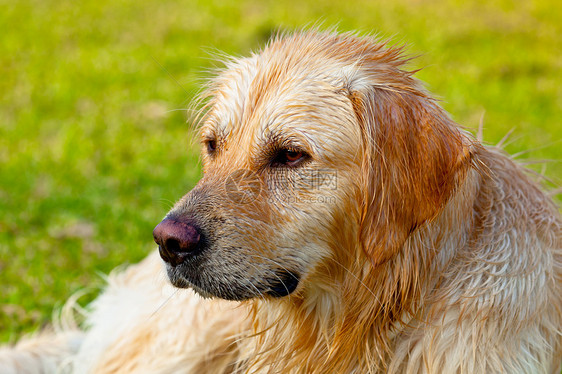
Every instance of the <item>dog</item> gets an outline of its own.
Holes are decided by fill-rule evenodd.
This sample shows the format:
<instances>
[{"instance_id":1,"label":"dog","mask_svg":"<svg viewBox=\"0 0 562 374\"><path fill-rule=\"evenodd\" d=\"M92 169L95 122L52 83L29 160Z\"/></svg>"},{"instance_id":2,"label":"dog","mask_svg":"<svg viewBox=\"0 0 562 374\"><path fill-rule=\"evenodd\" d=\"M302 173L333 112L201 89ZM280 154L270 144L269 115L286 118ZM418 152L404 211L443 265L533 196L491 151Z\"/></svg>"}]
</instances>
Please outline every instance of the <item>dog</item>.
<instances>
[{"instance_id":1,"label":"dog","mask_svg":"<svg viewBox=\"0 0 562 374\"><path fill-rule=\"evenodd\" d=\"M91 304L83 329L67 325L52 334L33 337L0 352L1 372L146 373L558 373L562 356L562 222L558 208L512 159L496 148L486 147L455 123L405 67L404 49L369 37L331 31L307 30L275 36L263 50L247 58L230 59L205 90L199 121L204 175L192 191L179 200L153 232L159 250L140 263L110 276L106 290Z\"/></svg>"}]
</instances>

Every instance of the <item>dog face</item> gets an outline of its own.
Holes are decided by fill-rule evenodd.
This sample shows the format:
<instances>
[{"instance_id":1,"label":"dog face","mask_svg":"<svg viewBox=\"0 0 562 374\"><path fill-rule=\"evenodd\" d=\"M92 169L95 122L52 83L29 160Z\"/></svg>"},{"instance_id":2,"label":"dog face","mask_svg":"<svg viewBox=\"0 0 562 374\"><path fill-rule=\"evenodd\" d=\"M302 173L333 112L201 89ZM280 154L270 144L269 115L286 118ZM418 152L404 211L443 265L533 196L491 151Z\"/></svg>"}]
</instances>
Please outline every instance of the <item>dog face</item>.
<instances>
[{"instance_id":1,"label":"dog face","mask_svg":"<svg viewBox=\"0 0 562 374\"><path fill-rule=\"evenodd\" d=\"M360 135L351 102L328 77L309 77L307 70L283 74L274 66L257 67L263 62L256 58L241 61L218 78L212 103L201 130L204 176L195 188L172 209L167 218L192 225L200 235L197 247L176 266L168 264L168 275L175 286L191 286L202 294L237 300L263 295L284 296L294 291L301 279L320 261L330 255L328 243L333 243L334 218L342 215L343 202L352 191L352 185L340 181L352 181L356 170ZM275 81L269 81L271 76L277 76Z\"/></svg>"},{"instance_id":2,"label":"dog face","mask_svg":"<svg viewBox=\"0 0 562 374\"><path fill-rule=\"evenodd\" d=\"M298 288L313 287L315 274L322 264L331 261L345 262L361 253L374 262L383 261L394 253L418 225L433 217L446 200L463 151L460 138L442 142L444 130L425 118L435 116L427 106L416 106L423 93L411 92L417 86L408 74L398 69L397 52L355 37L318 34L303 34L272 42L261 54L227 63L227 69L214 80L209 90L210 100L200 128L204 176L193 190L181 199L153 232L172 283L179 287L192 287L202 295L237 300L266 296L280 297L288 295ZM375 88L385 79L384 92L378 93ZM425 161L436 152L438 161ZM397 86L404 93L393 97ZM426 148L420 147L418 141L425 142Z\"/></svg>"}]
</instances>

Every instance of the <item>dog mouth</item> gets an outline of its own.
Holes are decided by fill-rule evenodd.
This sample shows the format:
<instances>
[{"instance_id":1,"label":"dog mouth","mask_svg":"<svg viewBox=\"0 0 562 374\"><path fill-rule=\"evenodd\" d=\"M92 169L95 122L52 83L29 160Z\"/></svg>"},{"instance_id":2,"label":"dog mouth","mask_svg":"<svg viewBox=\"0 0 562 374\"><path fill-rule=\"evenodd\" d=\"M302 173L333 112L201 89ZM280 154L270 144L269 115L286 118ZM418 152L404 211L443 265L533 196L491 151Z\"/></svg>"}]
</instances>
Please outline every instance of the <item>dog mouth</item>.
<instances>
[{"instance_id":1,"label":"dog mouth","mask_svg":"<svg viewBox=\"0 0 562 374\"><path fill-rule=\"evenodd\" d=\"M269 296L275 298L280 298L288 296L296 290L300 282L300 277L296 272L285 270L286 269L274 271L269 277L262 279L249 279L242 277L238 277L235 279L229 279L225 276L221 276L215 273L213 276L202 275L200 271L193 271L193 269L182 269L181 265L176 267L168 265L166 266L169 279L173 286L180 288L190 288L204 298L211 298L216 297L227 300L234 301L242 301L260 297Z\"/></svg>"},{"instance_id":2,"label":"dog mouth","mask_svg":"<svg viewBox=\"0 0 562 374\"><path fill-rule=\"evenodd\" d=\"M269 295L278 298L290 295L292 293L296 290L300 280L300 277L296 274L287 270L283 270L276 273L276 278L269 280L268 285L269 283L268 290L265 292Z\"/></svg>"},{"instance_id":3,"label":"dog mouth","mask_svg":"<svg viewBox=\"0 0 562 374\"><path fill-rule=\"evenodd\" d=\"M169 280L177 288L191 288L204 297L216 297L228 300L246 300L259 297L281 298L292 294L298 287L300 280L300 273L293 270L299 267L291 256L285 255L289 259L281 260L274 249L265 252L271 252L271 256L263 256L255 253L255 249L229 245L220 245L219 235L193 216L170 214L153 230L154 241L158 244L160 255L165 262ZM276 256L276 262L268 257Z\"/></svg>"}]
</instances>

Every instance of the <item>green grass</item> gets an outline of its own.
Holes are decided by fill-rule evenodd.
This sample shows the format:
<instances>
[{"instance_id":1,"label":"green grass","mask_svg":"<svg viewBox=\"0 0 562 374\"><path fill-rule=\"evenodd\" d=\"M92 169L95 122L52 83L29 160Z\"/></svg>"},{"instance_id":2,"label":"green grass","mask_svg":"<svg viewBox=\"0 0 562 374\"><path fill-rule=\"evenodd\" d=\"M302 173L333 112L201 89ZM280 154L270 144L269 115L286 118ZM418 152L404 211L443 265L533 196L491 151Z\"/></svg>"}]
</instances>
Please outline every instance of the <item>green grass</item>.
<instances>
[{"instance_id":1,"label":"green grass","mask_svg":"<svg viewBox=\"0 0 562 374\"><path fill-rule=\"evenodd\" d=\"M90 0L79 2L44 0L22 0L15 2L2 1L0 16L0 211L0 275L3 283L0 298L0 341L11 341L49 322L52 309L81 288L102 285L100 273L106 273L119 264L137 262L153 248L151 230L174 202L194 185L200 176L197 151L190 141L190 131L184 110L199 88L205 70L213 66L208 52L216 49L241 56L260 46L277 27L292 28L321 22L327 26L338 24L341 30L375 31L398 42L408 42L412 55L422 54L411 66L425 68L418 74L458 122L473 129L484 115L486 141L494 143L515 127L514 142L506 148L512 153L533 150L522 158L561 160L562 116L562 13L556 0L537 2L485 1L396 1L392 2L354 1L166 1ZM547 164L546 175L559 183L562 173L560 161Z\"/></svg>"}]
</instances>

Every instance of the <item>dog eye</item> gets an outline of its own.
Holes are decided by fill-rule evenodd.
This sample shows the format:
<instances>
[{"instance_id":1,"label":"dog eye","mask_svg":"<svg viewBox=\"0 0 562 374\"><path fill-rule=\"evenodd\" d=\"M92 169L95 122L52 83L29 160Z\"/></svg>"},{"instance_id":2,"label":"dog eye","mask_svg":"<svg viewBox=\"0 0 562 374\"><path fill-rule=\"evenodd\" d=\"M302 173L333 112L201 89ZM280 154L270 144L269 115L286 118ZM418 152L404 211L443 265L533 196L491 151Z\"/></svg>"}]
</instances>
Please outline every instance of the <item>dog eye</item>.
<instances>
[{"instance_id":1,"label":"dog eye","mask_svg":"<svg viewBox=\"0 0 562 374\"><path fill-rule=\"evenodd\" d=\"M305 152L294 150L286 149L282 149L277 153L272 162L271 165L275 167L280 166L296 166L305 160L309 156Z\"/></svg>"},{"instance_id":2,"label":"dog eye","mask_svg":"<svg viewBox=\"0 0 562 374\"><path fill-rule=\"evenodd\" d=\"M210 139L205 141L207 149L207 152L210 153L210 154L215 152L216 150L217 143L215 139Z\"/></svg>"}]
</instances>

